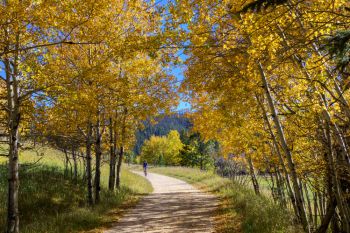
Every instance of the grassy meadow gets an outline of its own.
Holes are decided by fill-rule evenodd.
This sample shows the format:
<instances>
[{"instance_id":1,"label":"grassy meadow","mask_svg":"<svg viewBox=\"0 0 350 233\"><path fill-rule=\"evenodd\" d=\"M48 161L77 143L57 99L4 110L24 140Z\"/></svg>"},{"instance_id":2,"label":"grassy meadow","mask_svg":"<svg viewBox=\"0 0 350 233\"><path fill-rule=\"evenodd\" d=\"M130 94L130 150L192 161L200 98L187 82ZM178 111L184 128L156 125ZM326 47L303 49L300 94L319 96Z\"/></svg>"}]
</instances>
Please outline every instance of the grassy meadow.
<instances>
[{"instance_id":1,"label":"grassy meadow","mask_svg":"<svg viewBox=\"0 0 350 233\"><path fill-rule=\"evenodd\" d=\"M152 172L159 173L181 179L188 182L201 189L215 194L219 197L221 204L217 214L217 221L216 228L217 232L226 233L233 232L256 233L291 233L302 232L299 228L293 224L291 215L288 211L284 210L277 205L268 197L264 195L256 196L253 190L241 185L226 178L223 178L211 172L205 172L197 169L178 167L156 167L149 170Z\"/></svg>"},{"instance_id":2,"label":"grassy meadow","mask_svg":"<svg viewBox=\"0 0 350 233\"><path fill-rule=\"evenodd\" d=\"M120 190L115 192L110 192L107 190L108 180L108 164L106 160L102 165L101 180L102 187L100 204L93 207L88 207L86 199L86 185L80 181L76 185L73 181L70 176L64 176L64 153L50 148L43 147L37 151L25 151L20 153L20 185L19 206L21 226L20 231L26 233L55 232L59 233L70 232L100 232L109 226L121 216L122 210L135 204L139 197L152 191L152 187L148 181L142 177L134 174L126 169L122 169L122 186ZM0 232L4 232L6 224L6 215L7 173L6 158L0 157ZM80 176L81 175L83 163L79 163Z\"/></svg>"}]
</instances>

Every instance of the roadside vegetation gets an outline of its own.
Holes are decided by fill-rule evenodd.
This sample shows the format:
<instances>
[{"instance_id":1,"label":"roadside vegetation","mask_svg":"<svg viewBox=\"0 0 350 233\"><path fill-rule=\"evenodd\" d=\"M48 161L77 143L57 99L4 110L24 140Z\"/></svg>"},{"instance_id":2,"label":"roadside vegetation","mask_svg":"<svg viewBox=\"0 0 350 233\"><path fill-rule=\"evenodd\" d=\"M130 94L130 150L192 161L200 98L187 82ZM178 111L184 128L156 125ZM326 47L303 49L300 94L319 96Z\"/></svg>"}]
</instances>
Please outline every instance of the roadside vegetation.
<instances>
[{"instance_id":1,"label":"roadside vegetation","mask_svg":"<svg viewBox=\"0 0 350 233\"><path fill-rule=\"evenodd\" d=\"M280 203L282 209L292 209L293 217L307 233L350 233L350 197L349 193L350 181L350 141L348 136L350 132L350 96L349 91L350 59L349 0L327 0L319 1L297 0L287 0L269 1L265 0L239 1L197 2L193 5L191 1L181 1L177 10L183 13L182 19L189 23L186 28L190 28L186 42L190 49L184 51L187 56L185 74L181 86L183 93L188 94L192 109L190 116L194 131L199 132L204 139L216 140L220 144L222 156L226 160L244 164L247 172L251 177L255 193L259 196L260 188L255 174L263 174L270 177L274 184L273 195Z\"/></svg>"},{"instance_id":2,"label":"roadside vegetation","mask_svg":"<svg viewBox=\"0 0 350 233\"><path fill-rule=\"evenodd\" d=\"M122 162L136 160L136 155L146 156L158 151L149 161L158 165L176 165L220 170L220 175L234 180L249 174L255 195L242 194L244 198L252 195L250 202L242 201L242 229L253 227L286 231L277 221L284 214L272 212L278 209L291 210L293 220L302 226L304 233L350 233L350 29L350 0L228 0L222 1L192 0L166 1L140 0L125 1L113 0L7 1L0 3L0 142L6 149L0 149L0 156L7 158L0 186L7 202L6 233L19 233L21 229L27 229L24 211L36 212L25 207L25 201L40 200L40 190L48 190L51 184L73 181L76 193L80 193L80 182L84 182L84 198L92 210L103 204L104 192L108 183L108 190L117 194L129 181L121 179ZM40 144L56 148L64 153L64 165L57 165L65 177L60 179L60 172L50 170L42 165L55 166L42 161L26 165L27 141L33 142L32 149ZM190 106L186 120L177 121L185 127L172 126L174 130L189 129L189 132L171 132L161 127L153 131L142 122L155 123L163 115L178 110L182 106ZM271 214L264 198L257 175L268 176L272 184L270 192L276 203ZM256 222L246 225L255 209L258 216L269 215L277 225ZM26 199L26 188L37 185L32 182L42 182L38 191ZM238 199L237 185L229 184L228 194ZM151 150L140 150L142 139ZM145 135L134 134L143 127L146 131ZM149 139L152 134L165 137ZM163 121L169 125L175 121ZM39 180L33 181L31 175Z\"/></svg>"},{"instance_id":3,"label":"roadside vegetation","mask_svg":"<svg viewBox=\"0 0 350 233\"><path fill-rule=\"evenodd\" d=\"M145 160L150 164L157 166L177 166L179 165L187 167L198 167L202 169L214 168L214 157L218 157L219 151L219 146L217 142L209 140L210 141L204 141L200 136L200 134L186 130L179 132L176 130L170 130L167 135L159 136L151 135L149 139L144 140L140 155L135 161L140 163Z\"/></svg>"},{"instance_id":4,"label":"roadside vegetation","mask_svg":"<svg viewBox=\"0 0 350 233\"><path fill-rule=\"evenodd\" d=\"M223 178L210 171L202 171L198 169L179 167L155 167L150 169L151 172L159 173L181 179L203 190L214 193L220 198L221 204L217 214L217 218L216 231L224 233L234 232L255 233L290 233L303 232L300 228L292 222L292 214L272 201L271 199L263 195L255 195L254 190L251 189L227 178Z\"/></svg>"},{"instance_id":5,"label":"roadside vegetation","mask_svg":"<svg viewBox=\"0 0 350 233\"><path fill-rule=\"evenodd\" d=\"M101 198L100 203L92 207L88 206L85 183L82 178L81 169L79 172L79 180L75 182L71 173L66 174L64 165L65 158L62 152L49 148L41 148L39 155L33 151L24 151L21 155L21 168L20 172L21 182L19 196L21 224L21 232L27 233L54 232L99 232L106 228L120 217L123 209L134 205L141 196L152 191L152 187L148 181L142 177L134 174L126 169L122 169L122 181L120 189L116 191L108 191L108 167L104 163L101 168ZM6 220L6 197L7 191L6 187L7 171L7 167L5 164L5 159L0 159L0 203L5 203L0 205L0 232L5 232Z\"/></svg>"}]
</instances>

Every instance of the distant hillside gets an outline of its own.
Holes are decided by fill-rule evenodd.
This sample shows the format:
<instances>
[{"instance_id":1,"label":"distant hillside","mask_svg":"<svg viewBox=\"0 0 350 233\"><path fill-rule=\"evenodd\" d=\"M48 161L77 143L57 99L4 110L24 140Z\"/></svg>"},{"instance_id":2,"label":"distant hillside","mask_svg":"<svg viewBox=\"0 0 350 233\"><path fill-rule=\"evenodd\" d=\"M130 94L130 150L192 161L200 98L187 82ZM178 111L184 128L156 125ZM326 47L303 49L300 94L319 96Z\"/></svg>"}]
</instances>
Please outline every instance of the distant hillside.
<instances>
[{"instance_id":1,"label":"distant hillside","mask_svg":"<svg viewBox=\"0 0 350 233\"><path fill-rule=\"evenodd\" d=\"M136 134L136 143L134 149L134 153L136 154L140 154L142 145L145 140L150 138L153 135L159 136L163 136L168 134L170 130L176 130L180 132L184 131L188 131L192 126L192 125L188 118L184 117L184 115L182 114L173 114L175 115L161 117L161 118L157 119L157 123L153 125L148 121L144 122L145 128L142 130L138 130Z\"/></svg>"}]
</instances>

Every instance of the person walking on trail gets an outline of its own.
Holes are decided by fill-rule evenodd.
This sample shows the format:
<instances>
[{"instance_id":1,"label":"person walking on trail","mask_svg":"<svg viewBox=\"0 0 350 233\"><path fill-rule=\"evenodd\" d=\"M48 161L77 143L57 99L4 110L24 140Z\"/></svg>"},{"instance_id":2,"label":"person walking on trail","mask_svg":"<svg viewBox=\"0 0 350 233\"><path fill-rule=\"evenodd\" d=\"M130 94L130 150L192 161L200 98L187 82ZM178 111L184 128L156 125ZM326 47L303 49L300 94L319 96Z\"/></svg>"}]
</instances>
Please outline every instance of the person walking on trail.
<instances>
[{"instance_id":1,"label":"person walking on trail","mask_svg":"<svg viewBox=\"0 0 350 233\"><path fill-rule=\"evenodd\" d=\"M145 176L147 176L147 170L148 164L146 160L143 162L143 168Z\"/></svg>"}]
</instances>

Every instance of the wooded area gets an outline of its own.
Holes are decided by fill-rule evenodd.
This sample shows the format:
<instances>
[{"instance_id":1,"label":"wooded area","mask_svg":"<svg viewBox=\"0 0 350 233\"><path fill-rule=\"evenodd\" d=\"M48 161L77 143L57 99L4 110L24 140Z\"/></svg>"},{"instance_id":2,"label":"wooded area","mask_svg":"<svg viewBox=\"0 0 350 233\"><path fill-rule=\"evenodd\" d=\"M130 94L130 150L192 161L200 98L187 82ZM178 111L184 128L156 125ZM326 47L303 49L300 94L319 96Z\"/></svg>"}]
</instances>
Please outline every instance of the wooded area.
<instances>
[{"instance_id":1,"label":"wooded area","mask_svg":"<svg viewBox=\"0 0 350 233\"><path fill-rule=\"evenodd\" d=\"M350 193L349 120L349 50L350 46L349 27L350 14L349 1L269 1L190 1L184 2L174 11L185 12L182 16L188 23L184 33L190 32L190 48L186 51L189 57L186 61L187 69L186 78L183 83L183 91L189 93L193 110L193 121L195 129L208 139L217 139L226 155L230 154L232 159L247 164L256 193L259 194L259 186L255 176L257 172L268 174L274 184L273 195L283 208L291 208L297 221L301 224L306 232L327 232L328 227L333 232L350 232Z\"/></svg>"},{"instance_id":2,"label":"wooded area","mask_svg":"<svg viewBox=\"0 0 350 233\"><path fill-rule=\"evenodd\" d=\"M115 1L87 1L3 1L0 6L1 18L1 54L2 71L1 75L2 119L4 140L8 145L8 165L9 169L8 182L8 223L7 232L19 232L19 215L18 202L19 180L18 172L20 163L19 150L23 150L25 140L31 140L35 143L47 143L65 152L68 156L73 158L75 177L77 173L77 156L83 157L86 164L86 181L88 200L91 206L100 201L100 169L102 152L110 150L110 190L120 186L120 172L124 151L132 147L134 131L140 122L161 111L167 111L176 100L173 76L168 74L167 69L172 59L170 52L158 50L166 42L161 29L162 23L161 18L162 8L156 8L152 2L136 1L127 2Z\"/></svg>"},{"instance_id":3,"label":"wooded area","mask_svg":"<svg viewBox=\"0 0 350 233\"><path fill-rule=\"evenodd\" d=\"M290 208L295 216L295 221L303 226L305 232L323 233L328 231L350 233L350 170L349 139L350 107L349 103L350 19L350 8L348 0L281 0L277 1L261 0L200 0L152 1L82 0L70 1L3 0L0 5L0 68L1 140L5 149L3 154L8 160L7 233L20 232L18 200L19 190L20 151L32 148L39 144L47 144L64 152L68 163L72 161L74 178L78 179L77 160L82 157L88 201L91 206L100 203L100 167L105 154L109 153L109 190L119 188L121 181L120 173L125 151L133 150L136 130L147 120L153 120L158 115L170 112L178 104L179 92L186 96L192 107L190 117L194 126L193 130L206 139L217 141L225 158L245 163L248 167L256 193L259 194L259 185L256 181L256 172L267 173L275 185L274 196L283 208ZM171 73L171 68L181 63L181 54L186 54L183 63L186 67L184 80L178 80Z\"/></svg>"}]
</instances>

